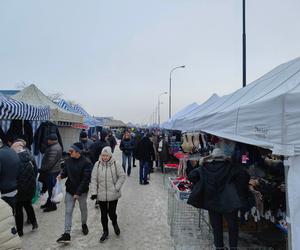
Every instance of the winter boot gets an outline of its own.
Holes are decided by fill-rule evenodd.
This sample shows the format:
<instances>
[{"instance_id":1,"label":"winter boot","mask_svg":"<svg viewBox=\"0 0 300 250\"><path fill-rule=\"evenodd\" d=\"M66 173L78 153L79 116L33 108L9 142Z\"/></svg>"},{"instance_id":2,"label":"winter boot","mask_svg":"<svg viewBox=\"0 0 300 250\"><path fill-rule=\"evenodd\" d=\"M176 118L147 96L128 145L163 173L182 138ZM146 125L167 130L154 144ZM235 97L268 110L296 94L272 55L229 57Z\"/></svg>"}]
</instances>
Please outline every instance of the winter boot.
<instances>
[{"instance_id":1,"label":"winter boot","mask_svg":"<svg viewBox=\"0 0 300 250\"><path fill-rule=\"evenodd\" d=\"M120 229L117 223L118 222L114 223L113 222L113 227L116 235L120 235Z\"/></svg>"},{"instance_id":2,"label":"winter boot","mask_svg":"<svg viewBox=\"0 0 300 250\"><path fill-rule=\"evenodd\" d=\"M43 209L47 208L51 206L51 201L50 203L47 199L47 202L39 208Z\"/></svg>"},{"instance_id":3,"label":"winter boot","mask_svg":"<svg viewBox=\"0 0 300 250\"><path fill-rule=\"evenodd\" d=\"M70 234L66 233L62 234L62 235L57 241L57 243L69 243L71 241L71 237Z\"/></svg>"},{"instance_id":4,"label":"winter boot","mask_svg":"<svg viewBox=\"0 0 300 250\"><path fill-rule=\"evenodd\" d=\"M84 235L87 235L89 232L89 230L86 224L83 224L82 227L82 231Z\"/></svg>"},{"instance_id":5,"label":"winter boot","mask_svg":"<svg viewBox=\"0 0 300 250\"><path fill-rule=\"evenodd\" d=\"M38 225L36 221L32 224L32 231L36 230L37 228L38 230Z\"/></svg>"},{"instance_id":6,"label":"winter boot","mask_svg":"<svg viewBox=\"0 0 300 250\"><path fill-rule=\"evenodd\" d=\"M51 205L47 207L42 211L44 212L49 212L57 210L57 207L55 203L51 203Z\"/></svg>"},{"instance_id":7,"label":"winter boot","mask_svg":"<svg viewBox=\"0 0 300 250\"><path fill-rule=\"evenodd\" d=\"M106 240L108 239L108 235L109 235L108 231L107 231L103 232L103 233L100 239L100 243L102 243Z\"/></svg>"}]
</instances>

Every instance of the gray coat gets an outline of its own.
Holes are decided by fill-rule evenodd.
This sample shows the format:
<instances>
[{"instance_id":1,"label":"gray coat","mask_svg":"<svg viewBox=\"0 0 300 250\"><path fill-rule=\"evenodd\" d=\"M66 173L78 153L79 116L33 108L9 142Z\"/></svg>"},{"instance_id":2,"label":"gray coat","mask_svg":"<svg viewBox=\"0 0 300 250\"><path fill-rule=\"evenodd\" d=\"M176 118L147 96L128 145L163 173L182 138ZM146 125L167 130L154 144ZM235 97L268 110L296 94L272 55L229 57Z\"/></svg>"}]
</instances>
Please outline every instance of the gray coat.
<instances>
[{"instance_id":1,"label":"gray coat","mask_svg":"<svg viewBox=\"0 0 300 250\"><path fill-rule=\"evenodd\" d=\"M91 192L91 195L97 195L97 200L102 201L111 201L119 199L121 196L121 188L125 181L126 177L125 173L121 165L117 164L114 158L111 158L109 162L104 162L100 160L96 162L93 169L90 188Z\"/></svg>"},{"instance_id":2,"label":"gray coat","mask_svg":"<svg viewBox=\"0 0 300 250\"><path fill-rule=\"evenodd\" d=\"M42 160L41 171L47 173L54 173L59 172L61 171L60 162L61 158L62 160L62 149L59 143L57 141L56 143L48 146L46 150Z\"/></svg>"}]
</instances>

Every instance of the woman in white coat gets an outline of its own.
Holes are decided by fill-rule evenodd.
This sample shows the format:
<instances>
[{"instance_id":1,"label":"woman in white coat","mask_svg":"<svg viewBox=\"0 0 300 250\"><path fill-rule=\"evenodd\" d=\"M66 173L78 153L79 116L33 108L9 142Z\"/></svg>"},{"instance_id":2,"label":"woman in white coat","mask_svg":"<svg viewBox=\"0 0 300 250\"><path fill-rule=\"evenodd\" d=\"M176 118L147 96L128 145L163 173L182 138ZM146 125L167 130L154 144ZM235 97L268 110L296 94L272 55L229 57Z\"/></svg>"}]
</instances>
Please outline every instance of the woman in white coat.
<instances>
[{"instance_id":1,"label":"woman in white coat","mask_svg":"<svg viewBox=\"0 0 300 250\"><path fill-rule=\"evenodd\" d=\"M91 192L91 200L97 199L99 202L101 213L101 221L103 229L103 234L100 239L101 243L105 241L108 237L109 233L108 226L108 215L110 218L116 235L120 235L120 230L118 226L117 220L117 216L116 211L118 200L121 196L121 188L125 180L126 176L123 167L117 164L113 156L112 151L110 147L104 147L98 161L95 164L93 169L90 188Z\"/></svg>"},{"instance_id":2,"label":"woman in white coat","mask_svg":"<svg viewBox=\"0 0 300 250\"><path fill-rule=\"evenodd\" d=\"M21 241L14 226L15 224L15 220L12 213L11 207L5 202L0 197L0 249L3 250L9 250L22 249L21 245Z\"/></svg>"}]
</instances>

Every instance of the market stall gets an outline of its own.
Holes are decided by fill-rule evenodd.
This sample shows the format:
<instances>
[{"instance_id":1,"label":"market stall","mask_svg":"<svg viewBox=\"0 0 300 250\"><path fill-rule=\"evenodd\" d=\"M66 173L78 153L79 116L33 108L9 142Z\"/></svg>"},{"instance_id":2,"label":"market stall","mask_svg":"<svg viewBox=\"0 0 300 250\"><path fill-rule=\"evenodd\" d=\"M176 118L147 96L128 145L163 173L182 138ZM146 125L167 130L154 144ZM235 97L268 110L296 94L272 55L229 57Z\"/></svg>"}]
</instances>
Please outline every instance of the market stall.
<instances>
[{"instance_id":1,"label":"market stall","mask_svg":"<svg viewBox=\"0 0 300 250\"><path fill-rule=\"evenodd\" d=\"M212 104L191 117L186 118L182 128L183 130L192 132L201 131L234 141L257 146L261 148L270 149L273 155L280 155L286 157L285 165L286 179L287 214L286 218L289 228L288 232L289 236L289 249L300 249L300 240L298 236L300 233L300 216L298 212L300 207L299 181L300 175L300 171L298 166L300 162L300 135L299 131L300 113L299 103L300 97L300 57L288 62L280 65L246 87L238 90L231 94L221 97Z\"/></svg>"},{"instance_id":2,"label":"market stall","mask_svg":"<svg viewBox=\"0 0 300 250\"><path fill-rule=\"evenodd\" d=\"M51 126L55 126L58 128L57 130L61 137L62 145L64 149L68 148L72 143L74 143L73 139L78 140L80 131L83 127L82 128L83 122L83 116L77 113L71 112L63 109L53 102L44 94L33 84L11 97L16 100L22 101L31 105L37 106L42 105L48 105L50 108L50 116L48 124L39 124L38 129L41 125L46 127ZM45 137L46 133L42 133L42 136ZM35 153L37 154L39 153L35 149ZM44 142L44 137L42 139Z\"/></svg>"}]
</instances>

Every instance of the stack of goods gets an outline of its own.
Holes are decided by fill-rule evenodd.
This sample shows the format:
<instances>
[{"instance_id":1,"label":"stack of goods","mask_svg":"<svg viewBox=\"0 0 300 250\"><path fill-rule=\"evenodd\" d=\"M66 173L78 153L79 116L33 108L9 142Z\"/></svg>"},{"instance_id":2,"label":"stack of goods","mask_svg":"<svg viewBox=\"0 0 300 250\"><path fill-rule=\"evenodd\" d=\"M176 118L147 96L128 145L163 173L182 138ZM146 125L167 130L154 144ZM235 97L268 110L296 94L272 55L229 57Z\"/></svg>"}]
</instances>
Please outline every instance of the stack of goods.
<instances>
[{"instance_id":1,"label":"stack of goods","mask_svg":"<svg viewBox=\"0 0 300 250\"><path fill-rule=\"evenodd\" d=\"M190 182L184 177L179 177L175 178L170 178L171 183L172 187L176 192L176 195L179 200L183 200L188 199L189 195L191 191L191 182Z\"/></svg>"}]
</instances>

